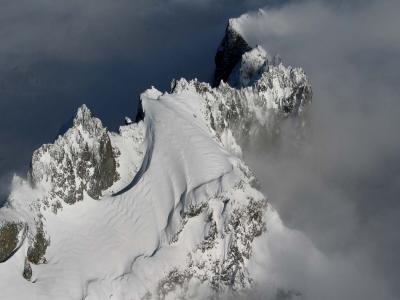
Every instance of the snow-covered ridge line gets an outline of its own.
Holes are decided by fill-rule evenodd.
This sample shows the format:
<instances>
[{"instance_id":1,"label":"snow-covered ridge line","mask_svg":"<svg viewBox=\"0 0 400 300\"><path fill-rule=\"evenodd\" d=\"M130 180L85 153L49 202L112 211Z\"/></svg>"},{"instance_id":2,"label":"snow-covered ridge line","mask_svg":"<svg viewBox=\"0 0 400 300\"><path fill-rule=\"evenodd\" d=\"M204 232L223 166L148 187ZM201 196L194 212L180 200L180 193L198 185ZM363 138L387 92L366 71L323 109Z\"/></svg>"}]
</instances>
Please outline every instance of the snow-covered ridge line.
<instances>
[{"instance_id":1,"label":"snow-covered ridge line","mask_svg":"<svg viewBox=\"0 0 400 300\"><path fill-rule=\"evenodd\" d=\"M145 149L144 152L140 167L136 173L135 173L133 178L131 182L123 188L117 192L112 194L113 196L117 196L122 194L126 192L131 189L134 185L138 183L141 178L148 168L150 163L153 149L154 145L154 135L153 128L151 123L146 122L146 119L144 120L145 124L146 130L144 142L142 148Z\"/></svg>"},{"instance_id":2,"label":"snow-covered ridge line","mask_svg":"<svg viewBox=\"0 0 400 300\"><path fill-rule=\"evenodd\" d=\"M224 145L226 149L239 156L241 152L240 148L259 138L268 139L279 136L282 120L290 117L298 119L300 126L304 125L302 119L307 108L311 101L312 93L311 86L303 70L298 68L285 67L281 62L277 65L267 65L263 63L259 71L249 71L252 75L248 75L245 68L237 67L241 74L234 80L240 83L241 88L236 88L222 81L218 87L213 88L207 83L200 82L196 80L187 81L186 79L175 80L172 84L172 93L178 93L189 91L197 94L204 99L203 104L207 123L211 130L215 132ZM252 83L249 87L244 83Z\"/></svg>"}]
</instances>

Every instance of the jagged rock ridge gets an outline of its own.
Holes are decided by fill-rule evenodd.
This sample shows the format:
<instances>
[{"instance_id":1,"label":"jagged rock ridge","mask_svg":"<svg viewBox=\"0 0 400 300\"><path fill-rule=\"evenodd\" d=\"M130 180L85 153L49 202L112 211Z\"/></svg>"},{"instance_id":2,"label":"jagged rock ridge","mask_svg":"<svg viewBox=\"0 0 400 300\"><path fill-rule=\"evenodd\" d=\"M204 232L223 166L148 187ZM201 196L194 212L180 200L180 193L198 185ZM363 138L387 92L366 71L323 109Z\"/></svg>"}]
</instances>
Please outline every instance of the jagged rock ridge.
<instances>
[{"instance_id":1,"label":"jagged rock ridge","mask_svg":"<svg viewBox=\"0 0 400 300\"><path fill-rule=\"evenodd\" d=\"M119 177L117 170L116 156L118 152L113 150L107 130L102 125L100 120L91 116L90 111L84 104L78 111L73 121L73 126L62 136L57 139L54 144L45 144L33 153L30 173L29 173L32 184L44 186L48 191L47 199L52 202L52 209L56 210L61 206L61 202L72 204L83 199L83 193L85 192L93 198L98 200L101 196L103 191L110 187Z\"/></svg>"},{"instance_id":2,"label":"jagged rock ridge","mask_svg":"<svg viewBox=\"0 0 400 300\"><path fill-rule=\"evenodd\" d=\"M238 64L230 77L231 85L222 81L218 87L212 88L209 84L194 80L188 81L184 79L177 80L172 82L172 92L177 93L184 91L189 91L199 94L204 100L204 109L208 122L225 143L226 148L239 149L232 142L231 136L235 137L234 141L245 147L249 141L259 138L268 139L279 135L281 120L290 117L301 119L312 97L311 85L304 72L301 68L285 67L278 58L271 58L260 46L243 54L242 60Z\"/></svg>"}]
</instances>

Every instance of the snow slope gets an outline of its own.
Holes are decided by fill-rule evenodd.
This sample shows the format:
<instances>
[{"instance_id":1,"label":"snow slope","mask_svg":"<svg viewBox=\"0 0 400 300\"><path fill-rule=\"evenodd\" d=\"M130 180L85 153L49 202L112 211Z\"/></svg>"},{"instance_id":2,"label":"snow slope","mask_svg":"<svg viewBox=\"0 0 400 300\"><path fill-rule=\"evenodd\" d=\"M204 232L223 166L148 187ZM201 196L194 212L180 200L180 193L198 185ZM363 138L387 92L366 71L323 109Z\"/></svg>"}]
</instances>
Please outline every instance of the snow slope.
<instances>
[{"instance_id":1,"label":"snow slope","mask_svg":"<svg viewBox=\"0 0 400 300\"><path fill-rule=\"evenodd\" d=\"M210 275L216 260L229 257L229 248L235 243L242 247L241 242L233 242L227 230L231 217L226 211L258 204L262 208L265 198L248 184L253 178L241 170L248 171L242 162L228 153L211 135L202 116L201 107L202 99L196 94L187 93L162 95L153 88L142 95L145 119L147 152L142 162L148 165L132 177L139 179L127 190L114 196L105 196L98 202L85 193L84 199L71 205L64 205L56 214L51 210L40 210L50 243L45 255L47 263L33 266L31 282L25 280L21 275L23 269L26 244L12 257L1 265L0 289L7 299L29 298L44 299L107 299L112 296L118 299L139 299L150 292L159 292L159 282L180 266L185 275L193 278ZM15 204L27 198L34 190L25 181L16 180L10 203L19 211ZM196 255L195 250L214 225L219 245L207 252L207 246ZM127 151L135 152L120 141L114 143L121 153L118 163L121 167L129 163ZM237 279L237 286L249 284L243 279ZM121 180L126 181L126 175L134 175L121 172ZM116 140L123 138L114 134L111 139ZM235 268L235 273L230 280L240 273ZM20 220L27 221L21 212ZM219 284L220 279L215 279L215 284ZM215 257L208 258L206 252ZM199 210L195 216L193 210ZM181 222L185 218L185 227ZM261 221L257 226L262 227ZM222 262L219 267L224 268Z\"/></svg>"}]
</instances>

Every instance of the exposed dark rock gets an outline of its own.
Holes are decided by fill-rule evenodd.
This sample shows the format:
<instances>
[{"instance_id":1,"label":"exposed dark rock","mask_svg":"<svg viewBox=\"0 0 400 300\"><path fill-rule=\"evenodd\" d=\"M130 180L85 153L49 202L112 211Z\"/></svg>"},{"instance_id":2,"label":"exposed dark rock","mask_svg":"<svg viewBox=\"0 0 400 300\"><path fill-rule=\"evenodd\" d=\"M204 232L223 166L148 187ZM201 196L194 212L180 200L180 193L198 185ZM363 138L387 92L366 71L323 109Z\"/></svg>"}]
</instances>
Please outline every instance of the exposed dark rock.
<instances>
[{"instance_id":1,"label":"exposed dark rock","mask_svg":"<svg viewBox=\"0 0 400 300\"><path fill-rule=\"evenodd\" d=\"M199 246L199 250L200 248L203 252L213 247L214 247L216 236L217 238L217 229L216 222L213 220L211 220L209 226L207 233L204 239Z\"/></svg>"},{"instance_id":2,"label":"exposed dark rock","mask_svg":"<svg viewBox=\"0 0 400 300\"><path fill-rule=\"evenodd\" d=\"M49 246L50 242L46 237L45 233L44 232L42 223L41 222L37 228L36 233L36 234L33 239L32 244L28 249L27 256L27 260L32 263L38 265L36 264L46 263L46 259L44 255L45 255L48 246Z\"/></svg>"},{"instance_id":3,"label":"exposed dark rock","mask_svg":"<svg viewBox=\"0 0 400 300\"><path fill-rule=\"evenodd\" d=\"M98 163L92 158L86 161L90 162L90 166L95 166L94 173L91 178L90 188L87 189L87 192L92 198L97 199L101 196L102 191L106 189L112 185L119 177L116 171L117 165L114 155L113 149L109 137L106 132L100 140L99 153L100 159Z\"/></svg>"},{"instance_id":4,"label":"exposed dark rock","mask_svg":"<svg viewBox=\"0 0 400 300\"><path fill-rule=\"evenodd\" d=\"M143 120L145 115L144 116L144 112L141 99L139 99L138 104L136 116L135 121L135 123L137 123Z\"/></svg>"},{"instance_id":5,"label":"exposed dark rock","mask_svg":"<svg viewBox=\"0 0 400 300\"><path fill-rule=\"evenodd\" d=\"M176 269L172 269L164 279L160 281L158 289L158 293L159 299L165 299L167 294L174 290L179 286L183 286L191 277L192 279L192 275L189 270L184 271L180 271Z\"/></svg>"},{"instance_id":6,"label":"exposed dark rock","mask_svg":"<svg viewBox=\"0 0 400 300\"><path fill-rule=\"evenodd\" d=\"M31 280L32 276L32 268L28 260L29 259L25 259L23 274L22 274L25 279L29 281Z\"/></svg>"},{"instance_id":7,"label":"exposed dark rock","mask_svg":"<svg viewBox=\"0 0 400 300\"><path fill-rule=\"evenodd\" d=\"M241 35L235 31L229 22L226 29L225 35L217 51L215 58L215 70L213 82L213 86L218 86L221 80L226 82L234 68L241 59L242 55L247 51L251 50L251 48Z\"/></svg>"},{"instance_id":8,"label":"exposed dark rock","mask_svg":"<svg viewBox=\"0 0 400 300\"><path fill-rule=\"evenodd\" d=\"M73 121L73 126L69 129L52 144L46 144L34 152L32 159L31 168L29 176L33 185L37 185L44 184L50 187L49 193L47 197L50 201L42 201L46 206L50 207L55 213L62 208L61 202L71 204L82 200L85 192L94 199L99 199L103 191L110 187L119 177L117 170L116 156L119 154L113 148L106 128L104 127L99 119L92 117L90 110L84 104L78 111Z\"/></svg>"},{"instance_id":9,"label":"exposed dark rock","mask_svg":"<svg viewBox=\"0 0 400 300\"><path fill-rule=\"evenodd\" d=\"M0 225L0 263L5 261L11 257L17 249L20 242L19 236L22 230L24 230L24 225L19 223L9 222Z\"/></svg>"}]
</instances>

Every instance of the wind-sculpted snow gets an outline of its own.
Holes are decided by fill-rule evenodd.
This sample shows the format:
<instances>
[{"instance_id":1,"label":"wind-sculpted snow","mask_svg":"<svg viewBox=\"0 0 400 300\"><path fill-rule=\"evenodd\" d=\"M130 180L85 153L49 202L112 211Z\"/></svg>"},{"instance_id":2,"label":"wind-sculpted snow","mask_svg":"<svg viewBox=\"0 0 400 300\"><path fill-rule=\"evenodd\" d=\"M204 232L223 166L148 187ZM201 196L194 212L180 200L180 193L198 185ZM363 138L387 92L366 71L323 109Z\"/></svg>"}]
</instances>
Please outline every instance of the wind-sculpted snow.
<instances>
[{"instance_id":1,"label":"wind-sculpted snow","mask_svg":"<svg viewBox=\"0 0 400 300\"><path fill-rule=\"evenodd\" d=\"M143 112L137 122L121 126L119 133L108 132L84 105L79 109L73 126L52 144L47 144L35 151L28 180L16 177L6 206L0 209L1 224L0 239L8 242L0 246L0 291L4 299L145 299L205 298L238 293L253 286L253 280L248 268L256 239L266 234L266 213L279 219L257 188L257 180L241 158L241 144L263 134L276 134L280 119L290 116L300 116L311 99L311 87L302 69L283 66L279 59L272 57L260 47L251 50L239 34L230 30L231 35L225 38L225 49L220 48L223 61L228 47L236 63L225 59L230 68L223 73L232 86L224 82L214 89L207 83L183 80L174 81L171 92L163 94L154 88L148 90L141 95L141 108ZM236 51L232 47L238 42L242 47Z\"/></svg>"},{"instance_id":2,"label":"wind-sculpted snow","mask_svg":"<svg viewBox=\"0 0 400 300\"><path fill-rule=\"evenodd\" d=\"M267 204L264 196L252 187L256 180L247 167L236 157L230 154L209 128L203 106L204 99L195 93L185 92L164 95L152 88L140 96L146 117L143 122L126 126L141 126L142 130L136 131L139 138L141 132L147 132L141 143L147 147L141 156L143 166L134 174L122 171L120 180L111 188L123 187L130 180L137 178L133 184L118 193L96 200L85 192L82 200L66 206L56 213L32 202L35 209L27 210L19 209L22 199L34 191L39 202L46 190L39 191L23 180L16 180L9 202L21 222L32 224L26 218L26 214L38 215L49 243L45 253L45 260L27 270L24 266L29 248L27 242L10 258L0 265L0 288L7 299L30 297L42 299L107 299L112 295L117 299L140 299L145 296L162 299L171 293L182 293L190 286L207 286L213 293L227 289L239 289L250 286L251 279L247 274L246 265L251 253L251 241L264 231L263 213ZM110 134L113 148L119 153L118 165L126 165L127 151L124 139L129 146L129 134L122 135ZM25 272L30 274L28 283L21 274ZM13 289L14 285L21 286L18 290ZM139 156L137 151L130 154Z\"/></svg>"},{"instance_id":3,"label":"wind-sculpted snow","mask_svg":"<svg viewBox=\"0 0 400 300\"><path fill-rule=\"evenodd\" d=\"M153 150L154 140L154 134L153 130L152 125L153 124L149 123L146 129L147 130L146 135L146 139L144 143L143 148L145 148L145 151L143 155L140 155L141 161L141 165L139 169L138 169L130 183L123 188L117 192L113 194L113 196L117 196L122 194L126 192L132 188L133 186L137 184L145 172L148 168L150 163Z\"/></svg>"}]
</instances>

